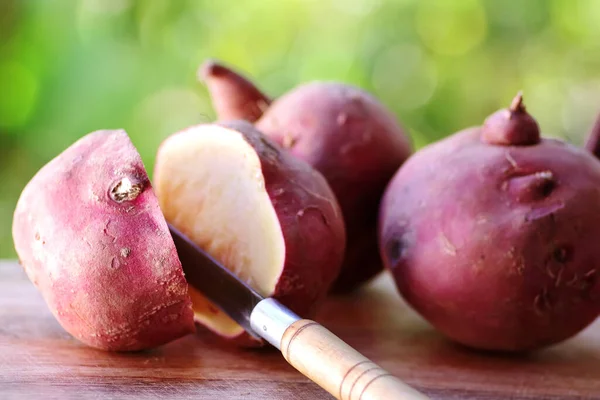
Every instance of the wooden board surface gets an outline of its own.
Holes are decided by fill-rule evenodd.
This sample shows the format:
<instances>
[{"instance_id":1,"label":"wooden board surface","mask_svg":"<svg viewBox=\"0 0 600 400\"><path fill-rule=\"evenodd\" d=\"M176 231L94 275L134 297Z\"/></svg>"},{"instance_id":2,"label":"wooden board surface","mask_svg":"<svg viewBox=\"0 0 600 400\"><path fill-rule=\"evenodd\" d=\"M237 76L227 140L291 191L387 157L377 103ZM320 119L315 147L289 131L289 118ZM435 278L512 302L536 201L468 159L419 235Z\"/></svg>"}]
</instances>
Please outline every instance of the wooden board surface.
<instances>
[{"instance_id":1,"label":"wooden board surface","mask_svg":"<svg viewBox=\"0 0 600 400\"><path fill-rule=\"evenodd\" d=\"M85 347L68 335L53 318L39 294L15 262L0 262L0 399L218 399L331 399L321 389L287 365L278 352L270 350L244 351L229 348L207 332L200 332L151 351L133 354L108 353ZM567 342L528 356L501 356L477 353L449 343L407 307L396 292L389 276L384 274L365 289L352 296L333 298L326 303L317 319L339 336L374 361L435 399L600 399L600 321Z\"/></svg>"}]
</instances>

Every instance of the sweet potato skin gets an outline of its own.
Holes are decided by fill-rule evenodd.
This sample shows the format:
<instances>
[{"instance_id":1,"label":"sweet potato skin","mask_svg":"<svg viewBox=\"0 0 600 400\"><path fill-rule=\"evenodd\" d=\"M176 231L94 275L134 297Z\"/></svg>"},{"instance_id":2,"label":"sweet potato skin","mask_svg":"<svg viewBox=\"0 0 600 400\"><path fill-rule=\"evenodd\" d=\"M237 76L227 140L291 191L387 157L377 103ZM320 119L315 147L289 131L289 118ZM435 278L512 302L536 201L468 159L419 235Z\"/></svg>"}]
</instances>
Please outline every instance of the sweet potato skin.
<instances>
[{"instance_id":1,"label":"sweet potato skin","mask_svg":"<svg viewBox=\"0 0 600 400\"><path fill-rule=\"evenodd\" d=\"M176 251L140 157L124 131L95 131L83 137L43 167L24 188L15 211L13 223L14 244L21 263L30 279L40 291L50 310L65 330L83 343L96 348L113 351L135 351L155 347L195 331L191 306L183 273ZM140 190L127 197L114 201L110 194L125 177Z\"/></svg>"},{"instance_id":2,"label":"sweet potato skin","mask_svg":"<svg viewBox=\"0 0 600 400\"><path fill-rule=\"evenodd\" d=\"M341 210L338 201L324 177L306 163L294 157L249 124L242 120L218 124L237 130L256 151L260 159L267 192L280 222L286 248L285 264L280 278L274 292L273 297L304 318L312 318L340 272L346 244L346 230Z\"/></svg>"},{"instance_id":3,"label":"sweet potato skin","mask_svg":"<svg viewBox=\"0 0 600 400\"><path fill-rule=\"evenodd\" d=\"M356 87L334 82L313 82L300 86L274 101L256 123L257 128L299 158L307 162L324 175L339 201L345 220L348 244L341 272L332 290L336 292L345 292L354 290L381 271L382 267L377 245L377 217L379 202L388 181L412 152L412 145L394 116L370 94Z\"/></svg>"},{"instance_id":4,"label":"sweet potato skin","mask_svg":"<svg viewBox=\"0 0 600 400\"><path fill-rule=\"evenodd\" d=\"M401 295L437 329L453 340L474 348L498 351L528 351L557 343L574 335L591 323L600 314L600 255L596 244L600 229L600 164L588 152L557 140L543 139L536 146L495 146L480 142L480 128L471 128L424 148L408 160L391 181L382 200L380 216L380 250L386 266L392 272Z\"/></svg>"}]
</instances>

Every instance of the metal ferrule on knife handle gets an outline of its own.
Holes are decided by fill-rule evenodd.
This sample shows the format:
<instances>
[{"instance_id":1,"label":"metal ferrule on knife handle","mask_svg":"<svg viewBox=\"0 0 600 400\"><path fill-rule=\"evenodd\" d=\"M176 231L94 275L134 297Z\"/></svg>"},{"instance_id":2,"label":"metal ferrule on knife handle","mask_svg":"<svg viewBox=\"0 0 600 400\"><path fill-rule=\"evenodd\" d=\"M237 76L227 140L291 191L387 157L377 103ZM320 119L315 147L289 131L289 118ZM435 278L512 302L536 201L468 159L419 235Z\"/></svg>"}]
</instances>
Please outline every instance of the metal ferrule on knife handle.
<instances>
[{"instance_id":1,"label":"metal ferrule on knife handle","mask_svg":"<svg viewBox=\"0 0 600 400\"><path fill-rule=\"evenodd\" d=\"M250 323L253 331L276 348L281 350L281 341L286 330L295 322L301 319L301 318L273 298L266 298L258 303L253 310L250 316Z\"/></svg>"},{"instance_id":2,"label":"metal ferrule on knife handle","mask_svg":"<svg viewBox=\"0 0 600 400\"><path fill-rule=\"evenodd\" d=\"M251 313L250 320L253 331L280 350L287 362L339 400L422 400L426 397L365 357L321 325L314 321L302 319L274 299L268 298L258 303Z\"/></svg>"}]
</instances>

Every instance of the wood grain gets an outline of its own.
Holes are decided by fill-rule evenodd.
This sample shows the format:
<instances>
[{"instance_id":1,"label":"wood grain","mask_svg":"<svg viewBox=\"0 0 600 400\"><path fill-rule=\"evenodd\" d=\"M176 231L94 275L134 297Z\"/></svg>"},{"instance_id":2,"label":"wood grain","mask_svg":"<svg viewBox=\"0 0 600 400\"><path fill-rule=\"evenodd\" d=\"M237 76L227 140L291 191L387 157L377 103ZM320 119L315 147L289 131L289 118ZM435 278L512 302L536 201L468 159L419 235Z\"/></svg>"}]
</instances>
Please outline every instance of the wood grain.
<instances>
[{"instance_id":1,"label":"wood grain","mask_svg":"<svg viewBox=\"0 0 600 400\"><path fill-rule=\"evenodd\" d=\"M407 400L428 400L425 396L407 385L389 372L383 369L348 345L326 328L317 322L307 319L303 319L295 322L286 330L281 341L281 352L285 359L300 372L318 384L337 399L342 400L384 400L388 399Z\"/></svg>"},{"instance_id":2,"label":"wood grain","mask_svg":"<svg viewBox=\"0 0 600 400\"><path fill-rule=\"evenodd\" d=\"M208 332L202 331L151 351L132 354L107 353L85 347L65 333L49 312L39 294L16 263L0 263L0 399L135 399L332 399L324 391L290 366L279 353L270 349L246 351L230 348ZM574 338L554 347L526 356L502 356L473 352L448 342L403 304L388 276L384 274L365 289L351 296L332 298L324 306L316 320L367 357L433 399L567 399L600 399L600 320Z\"/></svg>"}]
</instances>

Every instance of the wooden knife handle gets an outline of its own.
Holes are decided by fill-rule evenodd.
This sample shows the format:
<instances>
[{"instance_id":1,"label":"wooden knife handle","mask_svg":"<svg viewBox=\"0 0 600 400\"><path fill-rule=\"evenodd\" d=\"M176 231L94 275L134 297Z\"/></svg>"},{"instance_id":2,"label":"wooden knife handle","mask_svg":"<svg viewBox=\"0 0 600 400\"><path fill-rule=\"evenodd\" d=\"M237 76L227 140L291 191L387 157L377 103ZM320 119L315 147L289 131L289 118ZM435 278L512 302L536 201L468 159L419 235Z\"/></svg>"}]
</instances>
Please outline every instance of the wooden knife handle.
<instances>
[{"instance_id":1,"label":"wooden knife handle","mask_svg":"<svg viewBox=\"0 0 600 400\"><path fill-rule=\"evenodd\" d=\"M407 385L391 374L362 355L320 324L311 320L301 319L291 324L285 331L281 340L280 350L287 361L299 371L338 399L343 400L421 400L428 398Z\"/></svg>"}]
</instances>

